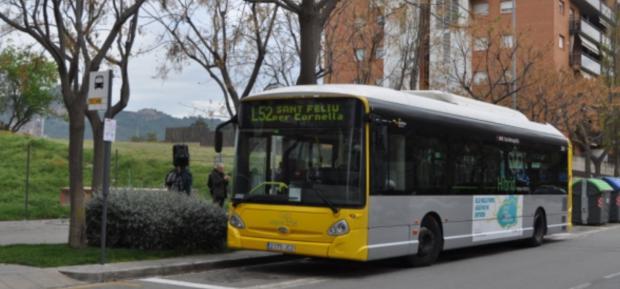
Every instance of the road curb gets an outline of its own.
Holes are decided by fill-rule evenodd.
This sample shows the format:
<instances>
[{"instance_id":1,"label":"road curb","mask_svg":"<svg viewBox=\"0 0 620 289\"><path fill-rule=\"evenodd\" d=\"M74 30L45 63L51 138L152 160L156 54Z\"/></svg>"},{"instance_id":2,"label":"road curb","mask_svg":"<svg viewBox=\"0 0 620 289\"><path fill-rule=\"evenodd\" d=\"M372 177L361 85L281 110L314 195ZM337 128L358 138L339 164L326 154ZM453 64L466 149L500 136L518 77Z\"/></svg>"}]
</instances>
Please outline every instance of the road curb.
<instances>
[{"instance_id":1,"label":"road curb","mask_svg":"<svg viewBox=\"0 0 620 289\"><path fill-rule=\"evenodd\" d=\"M145 265L138 262L129 263L64 267L56 269L61 273L73 279L81 281L93 283L98 282L105 282L128 279L135 279L147 277L169 275L226 268L279 262L293 259L294 257L281 254L262 254L257 256L253 256L236 258L209 260L209 256L204 256L203 261L199 258L193 258L190 260L177 260L171 259L169 263L166 259L159 260L155 262L145 262Z\"/></svg>"}]
</instances>

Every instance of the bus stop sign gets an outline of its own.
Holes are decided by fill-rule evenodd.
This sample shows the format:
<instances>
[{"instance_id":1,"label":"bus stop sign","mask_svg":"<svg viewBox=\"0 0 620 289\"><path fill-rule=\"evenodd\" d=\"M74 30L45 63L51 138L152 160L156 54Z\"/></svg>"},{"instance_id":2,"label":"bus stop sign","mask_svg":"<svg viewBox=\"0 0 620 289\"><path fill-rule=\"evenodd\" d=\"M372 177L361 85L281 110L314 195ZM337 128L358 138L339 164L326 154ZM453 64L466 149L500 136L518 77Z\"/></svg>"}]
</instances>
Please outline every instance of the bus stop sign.
<instances>
[{"instance_id":1,"label":"bus stop sign","mask_svg":"<svg viewBox=\"0 0 620 289\"><path fill-rule=\"evenodd\" d=\"M89 81L88 99L87 100L88 106L88 110L106 111L107 105L110 90L112 75L112 70L102 71L90 72Z\"/></svg>"}]
</instances>

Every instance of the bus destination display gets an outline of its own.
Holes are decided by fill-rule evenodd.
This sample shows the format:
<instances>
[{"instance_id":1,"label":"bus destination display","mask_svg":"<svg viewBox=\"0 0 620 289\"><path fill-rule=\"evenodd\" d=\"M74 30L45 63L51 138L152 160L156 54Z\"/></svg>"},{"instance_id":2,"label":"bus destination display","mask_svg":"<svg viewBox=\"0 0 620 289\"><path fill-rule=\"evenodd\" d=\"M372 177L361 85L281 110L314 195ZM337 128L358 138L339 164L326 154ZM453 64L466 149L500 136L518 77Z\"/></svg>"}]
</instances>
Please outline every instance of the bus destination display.
<instances>
[{"instance_id":1,"label":"bus destination display","mask_svg":"<svg viewBox=\"0 0 620 289\"><path fill-rule=\"evenodd\" d=\"M274 128L281 127L299 126L306 127L337 127L348 126L353 124L356 103L352 100L334 100L317 102L312 100L290 100L288 101L279 101L254 103L250 102L243 105L242 112L242 126L247 127L270 127Z\"/></svg>"}]
</instances>

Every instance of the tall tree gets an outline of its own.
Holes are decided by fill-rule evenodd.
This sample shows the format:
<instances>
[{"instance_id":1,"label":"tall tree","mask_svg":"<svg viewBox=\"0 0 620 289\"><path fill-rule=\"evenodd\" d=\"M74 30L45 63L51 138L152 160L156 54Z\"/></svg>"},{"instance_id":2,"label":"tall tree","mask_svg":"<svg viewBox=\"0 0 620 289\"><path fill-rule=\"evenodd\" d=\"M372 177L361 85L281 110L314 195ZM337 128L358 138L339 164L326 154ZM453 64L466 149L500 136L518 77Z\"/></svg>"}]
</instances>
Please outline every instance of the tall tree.
<instances>
[{"instance_id":1,"label":"tall tree","mask_svg":"<svg viewBox=\"0 0 620 289\"><path fill-rule=\"evenodd\" d=\"M319 55L321 47L321 38L323 30L332 13L340 0L244 0L250 3L272 3L280 7L297 15L299 26L300 67L300 73L296 84L317 84L317 73L316 69L319 59Z\"/></svg>"},{"instance_id":2,"label":"tall tree","mask_svg":"<svg viewBox=\"0 0 620 289\"><path fill-rule=\"evenodd\" d=\"M8 116L8 120L4 123L0 121L0 129L5 129L16 132L31 120L34 116L45 114L50 104L54 99L54 92L53 90L57 83L57 75L55 63L50 61L43 55L26 50L18 51L13 48L4 49L0 54L0 99L3 99L0 104L0 113L5 112Z\"/></svg>"},{"instance_id":3,"label":"tall tree","mask_svg":"<svg viewBox=\"0 0 620 289\"><path fill-rule=\"evenodd\" d=\"M240 0L224 0L190 1L177 0L167 2L164 6L152 5L149 10L152 18L163 26L167 32L161 37L167 48L169 63L180 65L188 59L200 65L217 84L225 96L225 100L230 116L234 115L241 98L250 94L258 80L259 74L266 57L268 44L272 37L278 9L265 4L247 4ZM165 74L169 67L162 67Z\"/></svg>"},{"instance_id":4,"label":"tall tree","mask_svg":"<svg viewBox=\"0 0 620 289\"><path fill-rule=\"evenodd\" d=\"M69 236L69 245L73 247L85 247L85 218L83 180L83 142L85 119L87 108L86 102L89 83L89 71L98 71L108 56L113 56L112 50L115 43L124 47L125 52L130 51L131 44L123 43L118 40L123 31L135 31L139 9L146 0L125 1L121 0L106 1L62 0L35 0L31 1L15 0L1 0L0 20L15 30L29 36L39 44L56 62L64 103L68 112L69 122L69 177L71 201L71 210ZM126 72L120 72L128 95L129 85ZM128 62L129 53L121 53L121 58L125 58L125 67ZM124 107L122 100L119 107Z\"/></svg>"}]
</instances>

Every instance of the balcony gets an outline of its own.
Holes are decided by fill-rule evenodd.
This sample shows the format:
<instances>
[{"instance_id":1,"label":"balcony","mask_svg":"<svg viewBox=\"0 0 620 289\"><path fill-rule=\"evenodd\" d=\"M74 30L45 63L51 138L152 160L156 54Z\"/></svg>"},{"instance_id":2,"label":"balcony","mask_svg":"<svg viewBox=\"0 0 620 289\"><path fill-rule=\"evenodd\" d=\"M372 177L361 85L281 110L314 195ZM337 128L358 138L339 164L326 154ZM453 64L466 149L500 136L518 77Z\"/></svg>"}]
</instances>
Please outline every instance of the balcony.
<instances>
[{"instance_id":1,"label":"balcony","mask_svg":"<svg viewBox=\"0 0 620 289\"><path fill-rule=\"evenodd\" d=\"M615 16L612 9L610 8L602 2L601 3L601 12L604 17L613 22L615 22Z\"/></svg>"},{"instance_id":2,"label":"balcony","mask_svg":"<svg viewBox=\"0 0 620 289\"><path fill-rule=\"evenodd\" d=\"M615 16L612 9L607 6L603 1L599 0L575 0L573 3L578 6L582 14L593 14L602 15L607 21L615 22Z\"/></svg>"},{"instance_id":3,"label":"balcony","mask_svg":"<svg viewBox=\"0 0 620 289\"><path fill-rule=\"evenodd\" d=\"M580 31L588 37L595 41L600 43L602 34L599 30L592 25L587 22L588 21L581 20L580 23Z\"/></svg>"},{"instance_id":4,"label":"balcony","mask_svg":"<svg viewBox=\"0 0 620 289\"><path fill-rule=\"evenodd\" d=\"M611 40L600 30L593 25L586 21L582 19L581 20L575 19L571 19L570 24L570 32L573 34L578 34L584 37L583 39L589 40L597 46L601 46L609 51L611 48Z\"/></svg>"},{"instance_id":5,"label":"balcony","mask_svg":"<svg viewBox=\"0 0 620 289\"><path fill-rule=\"evenodd\" d=\"M585 55L586 54L581 54L580 59L581 68L593 74L597 75L597 76L601 74L601 67L600 63L596 60Z\"/></svg>"}]
</instances>

